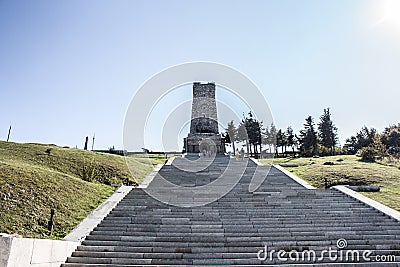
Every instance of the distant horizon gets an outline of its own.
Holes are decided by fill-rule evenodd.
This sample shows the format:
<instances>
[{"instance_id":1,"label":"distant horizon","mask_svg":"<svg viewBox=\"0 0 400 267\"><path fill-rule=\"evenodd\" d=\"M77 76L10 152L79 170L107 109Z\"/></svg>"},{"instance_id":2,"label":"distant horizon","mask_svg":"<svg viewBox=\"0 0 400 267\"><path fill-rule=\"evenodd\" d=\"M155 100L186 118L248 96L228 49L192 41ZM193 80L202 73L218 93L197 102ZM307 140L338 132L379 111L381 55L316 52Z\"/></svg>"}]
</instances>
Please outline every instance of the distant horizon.
<instances>
[{"instance_id":1,"label":"distant horizon","mask_svg":"<svg viewBox=\"0 0 400 267\"><path fill-rule=\"evenodd\" d=\"M12 140L12 133L9 142L25 144L36 144L51 145L55 145L61 147L75 148L80 149L84 149L85 137L82 138L82 146L76 145L72 146L63 144L59 144L52 142L47 142L49 143L37 141L18 141ZM93 151L106 151L112 148L118 151L125 151L138 153L144 150L126 150L122 147L116 147L113 145L106 147L102 147L100 148L95 145ZM369 128L373 128L377 130L378 134L381 134L385 129L377 129L373 127L369 127L368 125L363 125L355 132L351 135L343 139L340 135L339 138L341 140L346 140L346 139L356 135L357 131L358 132L365 126ZM174 150L154 150L149 148L145 148L150 150L150 152L177 152L182 151L182 149L173 151ZM92 151L91 146L92 148L93 140L89 135L89 139L88 146L88 151ZM343 148L345 141L341 142L339 141L338 147ZM396 125L400 123L400 121L396 123L392 123L384 127L388 127L392 125ZM0 139L0 141L7 142L5 137L5 140ZM242 144L238 140L237 144ZM298 130L295 134L299 134ZM314 120L317 118L313 116ZM281 128L277 128L278 131ZM228 145L231 143L225 143ZM264 148L267 145L263 145ZM223 132L219 132L222 134ZM283 130L288 128L282 129ZM317 122L316 125L317 127Z\"/></svg>"}]
</instances>

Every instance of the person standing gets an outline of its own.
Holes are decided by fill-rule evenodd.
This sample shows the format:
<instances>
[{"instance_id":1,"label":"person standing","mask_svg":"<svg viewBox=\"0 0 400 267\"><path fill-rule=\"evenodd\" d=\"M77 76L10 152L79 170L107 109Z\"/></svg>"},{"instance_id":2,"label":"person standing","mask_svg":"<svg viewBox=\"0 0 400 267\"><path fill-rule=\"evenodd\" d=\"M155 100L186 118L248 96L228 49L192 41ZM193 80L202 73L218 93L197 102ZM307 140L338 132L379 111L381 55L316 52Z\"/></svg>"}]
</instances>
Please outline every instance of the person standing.
<instances>
[{"instance_id":1,"label":"person standing","mask_svg":"<svg viewBox=\"0 0 400 267\"><path fill-rule=\"evenodd\" d=\"M242 148L240 152L240 156L243 161L245 153L245 152L243 148Z\"/></svg>"}]
</instances>

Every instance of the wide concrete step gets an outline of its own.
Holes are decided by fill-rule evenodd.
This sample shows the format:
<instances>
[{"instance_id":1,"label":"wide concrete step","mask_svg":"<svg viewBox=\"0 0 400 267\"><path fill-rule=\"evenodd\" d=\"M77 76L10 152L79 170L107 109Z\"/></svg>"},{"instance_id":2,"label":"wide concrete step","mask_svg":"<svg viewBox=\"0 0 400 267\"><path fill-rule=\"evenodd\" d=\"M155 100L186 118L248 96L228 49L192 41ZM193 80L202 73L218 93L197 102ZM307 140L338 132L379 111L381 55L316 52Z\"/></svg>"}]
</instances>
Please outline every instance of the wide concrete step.
<instances>
[{"instance_id":1,"label":"wide concrete step","mask_svg":"<svg viewBox=\"0 0 400 267\"><path fill-rule=\"evenodd\" d=\"M109 214L109 218L116 217L145 217L146 215L161 216L166 218L171 217L194 216L199 216L203 213L202 215L208 217L214 217L218 216L223 217L229 216L238 217L248 215L246 216L268 215L267 213L280 215L289 214L304 214L304 212L309 211L320 214L328 214L336 212L365 213L376 214L376 211L364 206L359 206L347 204L346 205L316 206L297 206L293 205L282 207L266 207L264 202L264 207L260 206L259 208L252 206L246 207L237 207L237 213L234 213L230 207L226 207L226 209L220 209L217 211L210 211L210 213L203 211L187 211L159 212L155 210L148 210L144 211L138 210L127 210L129 209L113 211L113 212ZM314 216L317 214L310 214L310 216Z\"/></svg>"},{"instance_id":2,"label":"wide concrete step","mask_svg":"<svg viewBox=\"0 0 400 267\"><path fill-rule=\"evenodd\" d=\"M144 253L229 253L254 253L258 251L256 247L231 247L227 246L215 247L211 247L201 246L197 247L193 246L189 247L188 246L182 247L157 247L123 246L103 245L83 245L78 247L76 251L83 251L90 252L88 251L101 252L121 252ZM330 247L332 248L336 248L335 242L324 240L326 241L318 241L280 242L273 244L271 243L267 244L269 252L273 249L277 251L284 248L296 249L298 251L308 250L321 251ZM372 245L367 242L361 242L355 243L355 241L350 241L349 244L353 250L379 250L379 252L390 254L399 255L400 251L396 247L396 243L380 244L376 244Z\"/></svg>"},{"instance_id":3,"label":"wide concrete step","mask_svg":"<svg viewBox=\"0 0 400 267\"><path fill-rule=\"evenodd\" d=\"M300 245L305 246L314 244L319 245L327 243L335 244L340 237L331 236L323 239L319 238L312 238L298 237L297 240L293 239L283 239L265 238L261 240L249 241L222 241L218 242L215 240L205 240L196 242L192 241L193 242L179 240L175 242L173 241L147 241L117 240L98 240L94 239L84 241L81 245L90 246L112 246L135 247L170 247L172 248L189 247L258 247L263 246L263 244L270 244L274 246L287 246ZM351 239L347 240L348 245L366 245L370 246L389 245L391 249L398 249L398 239L393 238L391 239L378 239L374 240L358 239Z\"/></svg>"},{"instance_id":4,"label":"wide concrete step","mask_svg":"<svg viewBox=\"0 0 400 267\"><path fill-rule=\"evenodd\" d=\"M251 265L284 264L296 263L296 261L285 261L283 262L277 258L274 258L263 261L257 259L254 254L253 258L207 258L207 254L198 254L199 258L195 257L191 258L173 258L151 259L138 259L116 258L87 258L74 257L68 260L68 263L61 266L89 266L87 265L73 265L76 263L95 264L95 266L125 266L148 265L195 265L199 266L210 265ZM360 266L359 263L364 263L371 264L371 266L380 266L375 263L367 262L360 257L357 263L344 266ZM318 258L318 264L324 263L331 264L333 260L328 257ZM303 264L312 264L316 262L306 260L299 262ZM386 263L381 266L399 266L395 263ZM398 262L400 257L396 257Z\"/></svg>"},{"instance_id":5,"label":"wide concrete step","mask_svg":"<svg viewBox=\"0 0 400 267\"><path fill-rule=\"evenodd\" d=\"M224 223L212 224L201 223L193 224L179 224L175 225L171 224L151 224L130 223L126 224L120 223L103 223L97 226L97 230L106 229L128 229L132 230L141 229L156 229L160 228L168 230L169 229L175 229L180 230L210 228L217 229L221 228L226 229L244 228L267 229L277 229L278 232L283 228L291 228L322 227L347 227L345 228L354 227L369 227L383 229L398 229L398 226L390 223L386 224L382 224L382 222L371 222L355 221L351 222L333 221L310 221L297 223L283 222L268 222L266 223L253 221L248 223L247 225L235 224L222 224Z\"/></svg>"},{"instance_id":6,"label":"wide concrete step","mask_svg":"<svg viewBox=\"0 0 400 267\"><path fill-rule=\"evenodd\" d=\"M106 252L84 251L77 251L73 253L72 257L80 257L103 258L119 258L142 259L197 259L237 259L252 258L256 258L256 252L248 253L240 252L236 253L232 252L225 252L191 253L176 253L178 252L170 253L164 253L166 252L158 253L153 252L147 253L118 252Z\"/></svg>"},{"instance_id":7,"label":"wide concrete step","mask_svg":"<svg viewBox=\"0 0 400 267\"><path fill-rule=\"evenodd\" d=\"M368 236L378 235L385 236L389 235L394 236L400 236L400 231L398 230L385 231L379 230L363 230L357 230L351 229L343 231L343 228L330 229L327 231L323 228L309 228L307 229L300 229L288 231L275 232L265 231L256 231L226 232L222 230L216 231L201 231L179 232L169 232L165 231L149 232L145 232L113 231L115 230L107 231L95 231L91 233L91 235L110 236L139 236L162 237L179 237L185 235L189 235L195 237L208 237L212 236L214 237L218 236L227 237L256 237L265 234L276 237L285 237L306 236L310 235L323 237L329 235L330 233L351 234L353 235Z\"/></svg>"},{"instance_id":8,"label":"wide concrete step","mask_svg":"<svg viewBox=\"0 0 400 267\"><path fill-rule=\"evenodd\" d=\"M118 225L110 227L106 226L98 226L95 228L93 233L97 231L106 231L141 232L170 232L179 233L202 232L210 233L214 232L237 233L238 231L238 227L241 233L249 232L270 233L276 232L280 234L283 232L291 232L313 230L315 232L320 231L324 231L328 229L333 230L337 230L346 229L356 231L387 231L393 234L398 233L399 229L394 225L372 225L367 223L347 224L340 223L336 224L326 223L328 224L304 224L286 225L278 227L274 225L267 225L261 228L257 228L251 225L245 226L239 226L232 227L226 226L222 229L222 225L186 225L182 227L178 227L174 225L157 225L153 224L147 225L140 225L140 227L135 227L134 225L124 226Z\"/></svg>"},{"instance_id":9,"label":"wide concrete step","mask_svg":"<svg viewBox=\"0 0 400 267\"><path fill-rule=\"evenodd\" d=\"M284 216L287 218L276 219L278 218L272 219L272 218L256 220L245 220L232 222L228 222L204 220L191 220L185 223L177 223L175 224L171 222L169 223L164 222L161 224L165 225L169 224L177 227L181 227L195 225L224 225L225 227L238 225L242 225L242 223L246 223L251 224L255 226L262 227L268 225L273 225L277 227L285 225L296 225L296 222L293 222L293 220L297 220L298 224L306 223L310 224L329 223L329 222L336 223L349 223L347 224L355 223L368 222L372 224L377 223L375 224L383 223L383 220L379 218L373 218L363 219L362 217L356 218L323 218L319 217L315 218L311 217L310 218L303 216ZM105 226L116 225L125 225L129 224L134 226L135 225L151 224L160 225L162 221L158 220L139 220L135 219L127 220L121 219L123 220L109 220L101 222L101 225Z\"/></svg>"}]
</instances>

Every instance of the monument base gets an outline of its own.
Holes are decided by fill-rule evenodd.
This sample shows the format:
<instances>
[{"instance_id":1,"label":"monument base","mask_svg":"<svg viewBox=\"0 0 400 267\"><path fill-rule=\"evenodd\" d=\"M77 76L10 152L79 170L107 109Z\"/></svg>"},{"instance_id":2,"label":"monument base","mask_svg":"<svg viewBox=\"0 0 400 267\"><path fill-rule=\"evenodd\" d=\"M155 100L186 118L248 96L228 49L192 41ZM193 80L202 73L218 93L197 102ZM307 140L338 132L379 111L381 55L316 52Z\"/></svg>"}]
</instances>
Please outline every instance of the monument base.
<instances>
[{"instance_id":1,"label":"monument base","mask_svg":"<svg viewBox=\"0 0 400 267\"><path fill-rule=\"evenodd\" d=\"M184 139L184 145L185 153L198 153L225 154L225 146L223 142L220 134L210 133L189 133L188 137Z\"/></svg>"}]
</instances>

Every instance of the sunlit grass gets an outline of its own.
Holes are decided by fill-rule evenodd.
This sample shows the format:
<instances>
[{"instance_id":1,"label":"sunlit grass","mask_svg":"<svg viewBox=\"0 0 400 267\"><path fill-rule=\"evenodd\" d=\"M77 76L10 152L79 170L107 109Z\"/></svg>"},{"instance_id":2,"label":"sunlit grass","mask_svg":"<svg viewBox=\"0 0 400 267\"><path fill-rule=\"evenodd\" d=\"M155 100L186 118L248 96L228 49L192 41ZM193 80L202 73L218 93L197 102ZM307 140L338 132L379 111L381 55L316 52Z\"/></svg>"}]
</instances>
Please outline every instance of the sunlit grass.
<instances>
[{"instance_id":1,"label":"sunlit grass","mask_svg":"<svg viewBox=\"0 0 400 267\"><path fill-rule=\"evenodd\" d=\"M140 183L151 170L157 160L147 160L139 158L129 158L132 174L128 168L124 157L115 155L99 153L72 148L64 148L53 145L33 144L22 144L0 141L0 232L12 234L19 234L26 237L50 238L47 226L51 209L55 209L55 227L52 238L62 238L67 234L84 218L114 192L115 188L108 184L129 183Z\"/></svg>"},{"instance_id":2,"label":"sunlit grass","mask_svg":"<svg viewBox=\"0 0 400 267\"><path fill-rule=\"evenodd\" d=\"M329 187L330 185L375 185L381 187L381 191L374 193L362 193L365 195L390 207L400 211L400 171L398 162L394 161L389 162L391 166L385 161L374 163L361 162L359 157L352 155L335 156L314 158L280 158L274 159L274 164L279 164L291 172L318 188L325 188L325 177ZM325 162L333 162L334 165L324 165ZM261 159L260 162L266 165L266 160Z\"/></svg>"}]
</instances>

